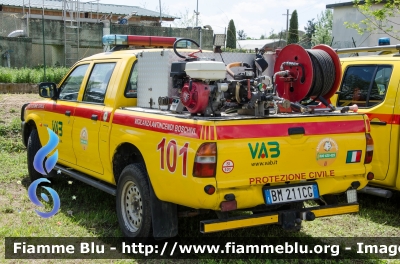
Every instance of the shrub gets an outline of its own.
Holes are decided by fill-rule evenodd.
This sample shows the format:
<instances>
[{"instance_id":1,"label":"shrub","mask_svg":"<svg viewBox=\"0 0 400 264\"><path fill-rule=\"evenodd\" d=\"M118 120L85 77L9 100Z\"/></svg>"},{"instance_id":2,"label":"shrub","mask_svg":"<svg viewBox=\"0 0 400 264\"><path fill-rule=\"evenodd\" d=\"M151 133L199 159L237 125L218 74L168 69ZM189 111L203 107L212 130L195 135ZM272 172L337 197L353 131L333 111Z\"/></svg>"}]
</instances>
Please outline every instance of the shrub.
<instances>
[{"instance_id":1,"label":"shrub","mask_svg":"<svg viewBox=\"0 0 400 264\"><path fill-rule=\"evenodd\" d=\"M31 83L36 84L44 81L44 71L43 67L27 68L22 68L18 69L16 68L12 68L0 67L0 83ZM63 67L47 67L46 70L46 81L51 82L59 83L67 72L68 72L69 68Z\"/></svg>"}]
</instances>

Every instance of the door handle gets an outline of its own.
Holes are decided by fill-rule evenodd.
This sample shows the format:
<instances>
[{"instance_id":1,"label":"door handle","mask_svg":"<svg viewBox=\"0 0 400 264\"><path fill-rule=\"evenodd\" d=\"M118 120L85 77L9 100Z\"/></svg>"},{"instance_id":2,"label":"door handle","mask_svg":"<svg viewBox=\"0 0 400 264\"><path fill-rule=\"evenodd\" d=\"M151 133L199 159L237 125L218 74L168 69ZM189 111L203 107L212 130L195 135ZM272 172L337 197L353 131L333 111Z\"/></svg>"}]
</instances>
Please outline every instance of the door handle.
<instances>
[{"instance_id":1,"label":"door handle","mask_svg":"<svg viewBox=\"0 0 400 264\"><path fill-rule=\"evenodd\" d=\"M383 126L387 125L387 122L385 121L370 121L370 124L373 125L378 125Z\"/></svg>"},{"instance_id":2,"label":"door handle","mask_svg":"<svg viewBox=\"0 0 400 264\"><path fill-rule=\"evenodd\" d=\"M71 115L71 111L67 110L65 113L66 116L70 116Z\"/></svg>"},{"instance_id":3,"label":"door handle","mask_svg":"<svg viewBox=\"0 0 400 264\"><path fill-rule=\"evenodd\" d=\"M97 121L98 117L98 115L92 114L91 119L92 120Z\"/></svg>"},{"instance_id":4,"label":"door handle","mask_svg":"<svg viewBox=\"0 0 400 264\"><path fill-rule=\"evenodd\" d=\"M304 127L293 127L288 129L288 134L290 135L294 135L305 134L305 130Z\"/></svg>"}]
</instances>

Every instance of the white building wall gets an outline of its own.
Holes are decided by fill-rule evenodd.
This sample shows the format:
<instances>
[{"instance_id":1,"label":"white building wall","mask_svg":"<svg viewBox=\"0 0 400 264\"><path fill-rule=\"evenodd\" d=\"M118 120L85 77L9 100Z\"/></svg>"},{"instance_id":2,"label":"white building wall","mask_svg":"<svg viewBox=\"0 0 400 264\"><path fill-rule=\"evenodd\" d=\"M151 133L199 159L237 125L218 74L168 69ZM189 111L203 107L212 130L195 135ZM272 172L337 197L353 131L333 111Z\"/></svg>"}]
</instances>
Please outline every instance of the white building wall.
<instances>
[{"instance_id":1,"label":"white building wall","mask_svg":"<svg viewBox=\"0 0 400 264\"><path fill-rule=\"evenodd\" d=\"M365 32L362 36L355 29L347 28L346 29L345 22L354 23L359 23L366 17L356 8L351 5L348 6L343 6L333 7L333 27L332 32L334 37L332 45L333 48L349 48L354 47L353 40L354 38L355 45L358 47L377 46L379 38L386 37L390 37L390 44L399 44L400 41L395 39L384 32L376 33ZM394 22L393 26L399 30L400 30L400 18L398 15L397 17L389 18L389 20Z\"/></svg>"}]
</instances>

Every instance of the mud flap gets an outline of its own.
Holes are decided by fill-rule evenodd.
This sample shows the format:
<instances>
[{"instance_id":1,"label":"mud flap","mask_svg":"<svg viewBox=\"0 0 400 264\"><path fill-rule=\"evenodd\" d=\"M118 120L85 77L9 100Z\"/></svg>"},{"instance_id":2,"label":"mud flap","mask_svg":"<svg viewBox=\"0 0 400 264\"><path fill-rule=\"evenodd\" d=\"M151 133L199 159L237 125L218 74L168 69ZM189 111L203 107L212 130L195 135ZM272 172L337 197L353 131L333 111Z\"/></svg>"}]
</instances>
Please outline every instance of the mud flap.
<instances>
[{"instance_id":1,"label":"mud flap","mask_svg":"<svg viewBox=\"0 0 400 264\"><path fill-rule=\"evenodd\" d=\"M149 184L150 190L150 199L152 215L152 220L153 234L154 238L164 238L175 237L178 233L178 220L177 205L169 202L165 202L158 199L154 191L151 183Z\"/></svg>"}]
</instances>

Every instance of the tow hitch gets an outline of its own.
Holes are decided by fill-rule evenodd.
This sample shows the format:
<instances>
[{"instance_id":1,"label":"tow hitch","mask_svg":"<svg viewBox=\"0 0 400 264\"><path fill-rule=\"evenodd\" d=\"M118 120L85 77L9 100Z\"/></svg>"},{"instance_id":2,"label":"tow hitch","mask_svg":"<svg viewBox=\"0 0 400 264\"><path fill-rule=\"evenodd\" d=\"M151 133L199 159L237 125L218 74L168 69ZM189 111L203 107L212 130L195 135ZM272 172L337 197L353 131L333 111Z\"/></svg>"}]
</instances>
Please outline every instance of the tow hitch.
<instances>
[{"instance_id":1,"label":"tow hitch","mask_svg":"<svg viewBox=\"0 0 400 264\"><path fill-rule=\"evenodd\" d=\"M294 211L285 211L279 213L279 222L285 230L290 230L297 231L301 229L301 224L303 220L308 221L312 221L315 219L315 215L313 212L309 211L302 212Z\"/></svg>"}]
</instances>

